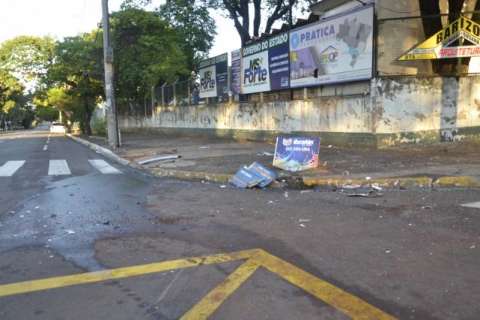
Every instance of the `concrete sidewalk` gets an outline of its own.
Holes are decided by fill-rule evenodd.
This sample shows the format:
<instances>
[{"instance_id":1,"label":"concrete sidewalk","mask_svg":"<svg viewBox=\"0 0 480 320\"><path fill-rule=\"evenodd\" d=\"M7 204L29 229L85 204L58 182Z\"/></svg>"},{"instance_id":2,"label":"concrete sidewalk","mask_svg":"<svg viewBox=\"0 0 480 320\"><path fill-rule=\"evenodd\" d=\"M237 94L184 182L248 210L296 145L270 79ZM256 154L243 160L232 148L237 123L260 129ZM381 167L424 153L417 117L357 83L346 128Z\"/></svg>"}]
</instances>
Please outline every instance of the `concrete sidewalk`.
<instances>
[{"instance_id":1,"label":"concrete sidewalk","mask_svg":"<svg viewBox=\"0 0 480 320\"><path fill-rule=\"evenodd\" d=\"M456 143L445 143L434 145L411 145L382 150L368 149L341 148L331 145L321 145L319 168L299 173L291 173L276 169L286 182L293 186L301 185L310 187L321 186L340 186L348 184L369 184L376 183L386 186L415 186L426 187L439 186L480 187L480 145ZM133 164L155 156L178 154L182 158L169 162L157 162L141 167L158 176L170 176L181 179L204 180L225 183L242 166L257 161L271 168L275 145L273 141L269 143L225 140L202 137L176 137L143 133L122 133L123 145L117 152L119 156L128 160ZM89 137L88 140L99 145L106 146L105 140L101 138Z\"/></svg>"}]
</instances>

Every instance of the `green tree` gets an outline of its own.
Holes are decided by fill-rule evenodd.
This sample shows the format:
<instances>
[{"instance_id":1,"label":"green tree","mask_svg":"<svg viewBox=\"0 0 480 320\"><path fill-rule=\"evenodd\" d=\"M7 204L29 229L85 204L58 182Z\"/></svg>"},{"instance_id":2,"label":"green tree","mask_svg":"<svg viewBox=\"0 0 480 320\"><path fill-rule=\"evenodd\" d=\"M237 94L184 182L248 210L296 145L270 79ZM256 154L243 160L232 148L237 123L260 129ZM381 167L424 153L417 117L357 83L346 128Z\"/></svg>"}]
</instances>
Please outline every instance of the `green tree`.
<instances>
[{"instance_id":1,"label":"green tree","mask_svg":"<svg viewBox=\"0 0 480 320\"><path fill-rule=\"evenodd\" d=\"M14 77L5 70L0 70L0 124L4 125L4 121L10 121L15 125L21 125L27 128L31 125L33 118L33 112L30 105L28 103L29 98L24 93L24 86Z\"/></svg>"},{"instance_id":2,"label":"green tree","mask_svg":"<svg viewBox=\"0 0 480 320\"><path fill-rule=\"evenodd\" d=\"M213 44L216 33L216 27L214 19L210 16L209 9L203 1L187 0L167 0L165 4L159 6L156 10L162 19L173 29L178 33L182 41L178 43L186 57L188 68L193 71L198 61L203 59L208 53ZM140 9L152 6L152 0L124 0L122 4L122 8L127 9Z\"/></svg>"},{"instance_id":3,"label":"green tree","mask_svg":"<svg viewBox=\"0 0 480 320\"><path fill-rule=\"evenodd\" d=\"M190 72L187 64L186 57L180 44L183 40L180 34L161 18L157 13L133 8L129 8L112 14L112 44L113 42L117 102L121 106L131 109L143 104L144 99L151 93L151 87L166 82L172 82L180 77L186 77Z\"/></svg>"},{"instance_id":4,"label":"green tree","mask_svg":"<svg viewBox=\"0 0 480 320\"><path fill-rule=\"evenodd\" d=\"M0 69L4 70L18 78L24 84L32 84L32 86L36 86L40 84L40 80L46 76L48 69L53 62L54 57L55 41L48 37L20 36L3 42L0 48Z\"/></svg>"},{"instance_id":5,"label":"green tree","mask_svg":"<svg viewBox=\"0 0 480 320\"><path fill-rule=\"evenodd\" d=\"M69 37L58 43L56 47L56 55L55 62L50 66L46 82L51 89L47 94L50 105L55 107L64 112L70 117L72 121L79 121L82 132L88 135L92 134L91 133L90 121L96 105L103 95L103 56L101 42L98 30L90 33L83 34L75 37ZM51 101L56 101L55 105Z\"/></svg>"},{"instance_id":6,"label":"green tree","mask_svg":"<svg viewBox=\"0 0 480 320\"><path fill-rule=\"evenodd\" d=\"M209 51L213 44L216 33L216 29L215 22L210 15L207 7L199 4L193 0L168 0L165 4L159 7L158 11L161 17L171 25L180 35L182 39L180 46L187 58L188 67L193 70L198 62L207 56Z\"/></svg>"}]
</instances>

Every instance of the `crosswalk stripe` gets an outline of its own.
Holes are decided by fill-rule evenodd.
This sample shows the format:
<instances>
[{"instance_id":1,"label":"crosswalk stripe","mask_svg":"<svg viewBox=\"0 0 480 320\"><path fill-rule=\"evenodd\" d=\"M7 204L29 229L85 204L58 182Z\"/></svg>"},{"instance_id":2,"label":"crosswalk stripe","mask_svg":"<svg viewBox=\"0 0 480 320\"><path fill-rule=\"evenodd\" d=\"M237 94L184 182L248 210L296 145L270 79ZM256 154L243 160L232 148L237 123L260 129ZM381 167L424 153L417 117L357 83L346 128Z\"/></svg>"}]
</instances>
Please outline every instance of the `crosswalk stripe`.
<instances>
[{"instance_id":1,"label":"crosswalk stripe","mask_svg":"<svg viewBox=\"0 0 480 320\"><path fill-rule=\"evenodd\" d=\"M92 166L96 168L98 170L103 174L119 174L122 172L117 169L109 164L105 161L100 159L95 159L91 160L88 160Z\"/></svg>"},{"instance_id":2,"label":"crosswalk stripe","mask_svg":"<svg viewBox=\"0 0 480 320\"><path fill-rule=\"evenodd\" d=\"M63 175L70 175L71 173L66 160L50 160L49 163L48 175L54 175L52 176Z\"/></svg>"},{"instance_id":3,"label":"crosswalk stripe","mask_svg":"<svg viewBox=\"0 0 480 320\"><path fill-rule=\"evenodd\" d=\"M25 161L21 160L23 161L7 161L4 165L0 167L0 177L9 177L13 175L16 171L24 165Z\"/></svg>"}]
</instances>

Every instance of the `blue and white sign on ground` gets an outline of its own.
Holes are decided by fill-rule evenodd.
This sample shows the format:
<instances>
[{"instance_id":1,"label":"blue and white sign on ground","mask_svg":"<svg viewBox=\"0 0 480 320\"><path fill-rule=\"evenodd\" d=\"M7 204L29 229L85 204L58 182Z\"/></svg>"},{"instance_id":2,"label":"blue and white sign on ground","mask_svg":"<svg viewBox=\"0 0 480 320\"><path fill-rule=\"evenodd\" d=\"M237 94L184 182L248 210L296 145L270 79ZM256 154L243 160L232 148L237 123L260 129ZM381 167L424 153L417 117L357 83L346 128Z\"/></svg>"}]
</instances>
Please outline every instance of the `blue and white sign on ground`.
<instances>
[{"instance_id":1,"label":"blue and white sign on ground","mask_svg":"<svg viewBox=\"0 0 480 320\"><path fill-rule=\"evenodd\" d=\"M276 141L275 156L274 154L273 165L284 170L296 172L318 167L319 161L320 141L320 137L297 137L279 136Z\"/></svg>"}]
</instances>

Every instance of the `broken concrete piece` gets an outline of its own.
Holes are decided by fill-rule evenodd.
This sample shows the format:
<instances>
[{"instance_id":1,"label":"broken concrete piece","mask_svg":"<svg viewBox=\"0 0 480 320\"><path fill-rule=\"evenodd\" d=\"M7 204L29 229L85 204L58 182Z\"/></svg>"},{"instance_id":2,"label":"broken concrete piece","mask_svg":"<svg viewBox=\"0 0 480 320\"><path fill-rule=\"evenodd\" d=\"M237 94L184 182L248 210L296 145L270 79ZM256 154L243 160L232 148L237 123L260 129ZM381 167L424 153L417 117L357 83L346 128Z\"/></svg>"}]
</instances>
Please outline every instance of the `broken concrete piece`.
<instances>
[{"instance_id":1,"label":"broken concrete piece","mask_svg":"<svg viewBox=\"0 0 480 320\"><path fill-rule=\"evenodd\" d=\"M159 156L143 160L139 161L138 160L138 164L143 165L155 162L161 161L174 160L182 157L179 155L162 155L164 156Z\"/></svg>"}]
</instances>

